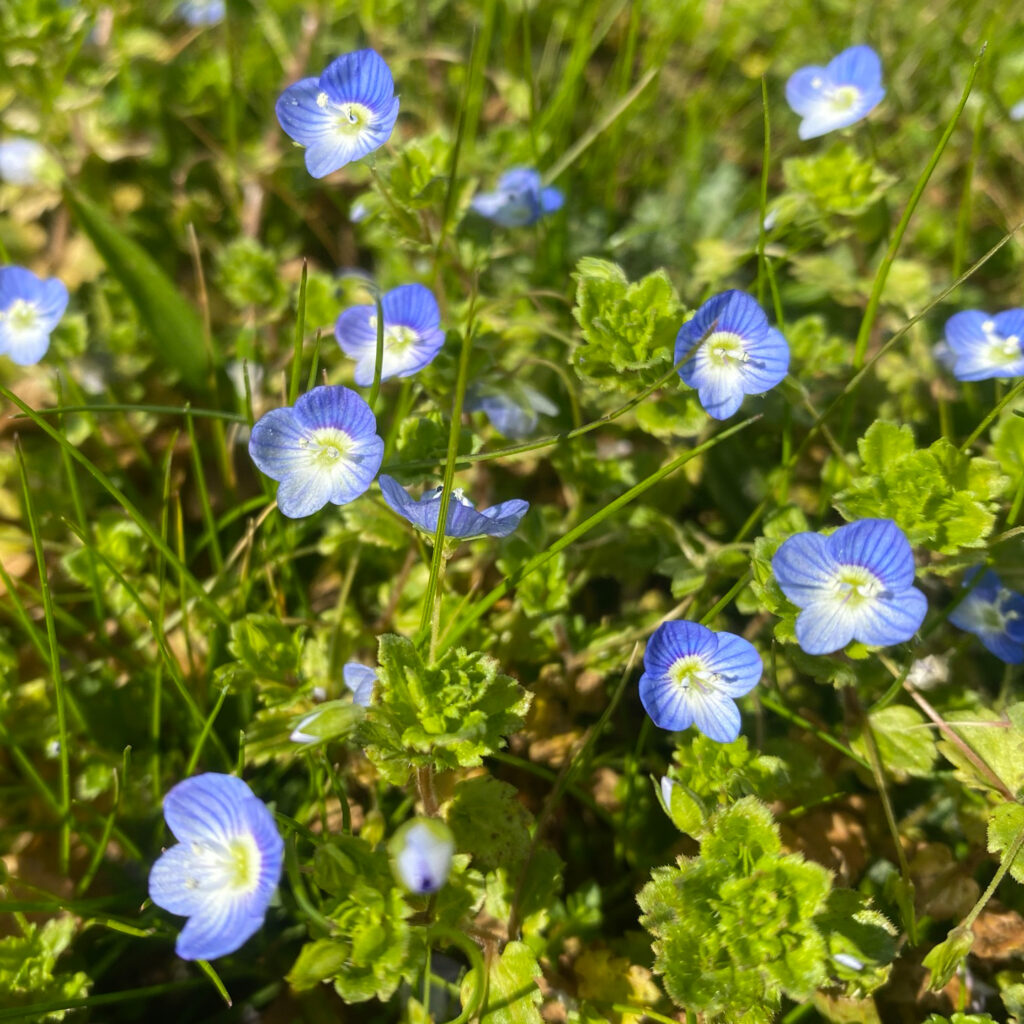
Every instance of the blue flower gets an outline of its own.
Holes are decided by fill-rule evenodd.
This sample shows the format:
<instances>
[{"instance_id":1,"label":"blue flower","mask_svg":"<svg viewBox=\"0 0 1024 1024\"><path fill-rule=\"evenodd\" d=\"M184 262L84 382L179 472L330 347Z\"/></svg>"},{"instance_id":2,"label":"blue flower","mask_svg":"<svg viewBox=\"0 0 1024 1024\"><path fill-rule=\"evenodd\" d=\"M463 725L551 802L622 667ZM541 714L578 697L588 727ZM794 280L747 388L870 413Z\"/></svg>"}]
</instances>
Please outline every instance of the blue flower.
<instances>
[{"instance_id":1,"label":"blue flower","mask_svg":"<svg viewBox=\"0 0 1024 1024\"><path fill-rule=\"evenodd\" d=\"M288 87L277 100L275 109L281 127L294 140L306 147L305 162L310 175L321 178L379 148L390 139L398 114L400 100L394 96L394 82L387 64L374 50L366 49L341 56L328 65L319 78L305 78Z\"/></svg>"},{"instance_id":2,"label":"blue flower","mask_svg":"<svg viewBox=\"0 0 1024 1024\"><path fill-rule=\"evenodd\" d=\"M818 137L834 130L847 127L863 119L886 96L881 80L881 62L876 52L868 46L858 45L844 50L824 67L810 66L799 69L787 80L786 97L789 106L803 118L799 127L799 137L804 140Z\"/></svg>"},{"instance_id":3,"label":"blue flower","mask_svg":"<svg viewBox=\"0 0 1024 1024\"><path fill-rule=\"evenodd\" d=\"M66 286L58 279L41 279L26 269L15 266L0 267L0 354L8 356L14 363L24 366L37 363L48 350L51 334L64 314L69 298Z\"/></svg>"},{"instance_id":4,"label":"blue flower","mask_svg":"<svg viewBox=\"0 0 1024 1024\"><path fill-rule=\"evenodd\" d=\"M543 187L540 174L532 168L518 167L507 171L500 177L495 191L480 193L472 199L471 208L482 216L506 227L518 227L532 225L544 215L557 211L563 206L564 198L560 190L553 187Z\"/></svg>"},{"instance_id":5,"label":"blue flower","mask_svg":"<svg viewBox=\"0 0 1024 1024\"><path fill-rule=\"evenodd\" d=\"M16 137L0 141L0 180L20 186L38 185L49 162L48 154L42 145L34 140L22 137Z\"/></svg>"},{"instance_id":6,"label":"blue flower","mask_svg":"<svg viewBox=\"0 0 1024 1024\"><path fill-rule=\"evenodd\" d=\"M807 532L792 535L781 546L772 559L773 572L785 596L802 610L796 620L796 637L804 652L817 655L839 651L854 639L870 646L890 646L910 639L921 625L928 607L924 594L914 587L914 558L907 537L891 519L864 519L841 527L829 535Z\"/></svg>"},{"instance_id":7,"label":"blue flower","mask_svg":"<svg viewBox=\"0 0 1024 1024\"><path fill-rule=\"evenodd\" d=\"M376 433L376 418L367 403L352 390L339 386L320 386L299 397L294 407L279 408L267 413L254 425L249 443L249 453L257 467L270 478L279 481L277 500L281 513L290 518L300 518L313 514L329 502L340 506L352 501L368 489L381 465L385 443Z\"/></svg>"},{"instance_id":8,"label":"blue flower","mask_svg":"<svg viewBox=\"0 0 1024 1024\"><path fill-rule=\"evenodd\" d=\"M371 702L374 688L377 678L376 670L357 662L347 662L343 668L343 677L345 684L353 693L353 703L366 708Z\"/></svg>"},{"instance_id":9,"label":"blue flower","mask_svg":"<svg viewBox=\"0 0 1024 1024\"><path fill-rule=\"evenodd\" d=\"M957 380L974 381L992 378L1008 378L1024 374L1024 352L1021 347L1024 336L1024 308L1016 308L991 316L979 310L966 310L953 315L947 321L945 327L946 342L954 357L952 371ZM941 349L937 356L942 360Z\"/></svg>"},{"instance_id":10,"label":"blue flower","mask_svg":"<svg viewBox=\"0 0 1024 1024\"><path fill-rule=\"evenodd\" d=\"M949 615L949 621L958 627L977 636L985 648L1008 664L1021 664L1024 660L1024 596L1005 587L996 573L988 569L963 600ZM965 575L964 585L969 586L981 569L976 566Z\"/></svg>"},{"instance_id":11,"label":"blue flower","mask_svg":"<svg viewBox=\"0 0 1024 1024\"><path fill-rule=\"evenodd\" d=\"M226 5L225 0L186 0L177 7L178 15L192 27L203 27L219 23L224 20L226 12Z\"/></svg>"},{"instance_id":12,"label":"blue flower","mask_svg":"<svg viewBox=\"0 0 1024 1024\"><path fill-rule=\"evenodd\" d=\"M405 823L390 840L389 847L396 876L404 887L412 893L427 894L436 892L444 885L450 872L455 845L453 836L449 828L440 819L416 818Z\"/></svg>"},{"instance_id":13,"label":"blue flower","mask_svg":"<svg viewBox=\"0 0 1024 1024\"><path fill-rule=\"evenodd\" d=\"M420 284L410 284L396 287L382 296L381 301L384 317L384 345L381 379L410 376L430 363L443 345L446 336L440 326L440 312L432 291ZM337 319L334 335L345 354L357 361L354 378L358 386L372 385L376 361L377 319L375 304L347 308Z\"/></svg>"},{"instance_id":14,"label":"blue flower","mask_svg":"<svg viewBox=\"0 0 1024 1024\"><path fill-rule=\"evenodd\" d=\"M176 953L186 960L211 960L235 951L260 928L280 877L284 845L271 813L241 778L208 772L180 782L165 795L163 806L166 823L179 843L166 850L151 868L148 893L155 904L171 913L189 918L176 942Z\"/></svg>"},{"instance_id":15,"label":"blue flower","mask_svg":"<svg viewBox=\"0 0 1024 1024\"><path fill-rule=\"evenodd\" d=\"M677 732L693 725L710 738L719 742L731 742L739 736L741 715L733 700L748 693L759 681L763 668L761 657L749 642L728 632L717 632L692 621L671 621L660 625L648 642L644 657L644 672L639 681L640 700L656 726Z\"/></svg>"},{"instance_id":16,"label":"blue flower","mask_svg":"<svg viewBox=\"0 0 1024 1024\"><path fill-rule=\"evenodd\" d=\"M725 420L737 411L745 395L762 393L777 385L787 374L790 349L781 333L769 325L765 314L753 298L741 291L729 290L710 298L678 331L675 348L675 361L687 360L679 369L679 375L685 383L697 389L700 403L711 417Z\"/></svg>"},{"instance_id":17,"label":"blue flower","mask_svg":"<svg viewBox=\"0 0 1024 1024\"><path fill-rule=\"evenodd\" d=\"M482 536L503 537L510 535L517 527L529 508L529 503L520 499L509 500L479 512L463 495L461 489L455 489L450 496L445 533L446 537L460 539ZM381 474L379 481L385 501L397 513L417 528L431 535L436 534L442 494L442 487L428 491L418 500L412 499L403 487L390 476Z\"/></svg>"},{"instance_id":18,"label":"blue flower","mask_svg":"<svg viewBox=\"0 0 1024 1024\"><path fill-rule=\"evenodd\" d=\"M559 410L546 396L527 384L509 380L500 390L496 387L482 386L472 387L466 397L465 409L470 412L478 410L484 412L495 429L504 436L515 439L527 437L536 429L540 414L555 416Z\"/></svg>"}]
</instances>

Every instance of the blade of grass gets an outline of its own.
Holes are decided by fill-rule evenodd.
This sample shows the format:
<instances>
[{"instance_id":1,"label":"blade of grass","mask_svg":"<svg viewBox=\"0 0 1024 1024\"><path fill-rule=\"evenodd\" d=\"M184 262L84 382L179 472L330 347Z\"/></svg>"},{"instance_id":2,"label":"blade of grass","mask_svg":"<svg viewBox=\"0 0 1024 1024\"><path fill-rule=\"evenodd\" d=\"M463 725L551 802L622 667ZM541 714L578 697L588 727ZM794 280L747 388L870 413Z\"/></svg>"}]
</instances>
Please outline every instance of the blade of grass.
<instances>
[{"instance_id":1,"label":"blade of grass","mask_svg":"<svg viewBox=\"0 0 1024 1024\"><path fill-rule=\"evenodd\" d=\"M299 291L295 333L288 397L288 405L294 405L299 393L304 335L306 307L306 296L308 267L307 262L304 258L302 268Z\"/></svg>"},{"instance_id":2,"label":"blade of grass","mask_svg":"<svg viewBox=\"0 0 1024 1024\"><path fill-rule=\"evenodd\" d=\"M33 504L23 450L19 440L16 444L17 461L23 493L25 517L28 522L40 583L40 590L48 643L50 666L58 728L60 785L60 806L61 818L58 856L61 871L67 876L70 858L71 824L71 774L66 699L55 626L52 597L37 516Z\"/></svg>"},{"instance_id":3,"label":"blade of grass","mask_svg":"<svg viewBox=\"0 0 1024 1024\"><path fill-rule=\"evenodd\" d=\"M969 97L986 51L986 43L974 60L958 104L930 158L914 187L909 201L890 241L889 245L876 273L867 305L858 331L853 358L854 370L860 370L864 364L868 344L886 281L913 214L956 126Z\"/></svg>"}]
</instances>

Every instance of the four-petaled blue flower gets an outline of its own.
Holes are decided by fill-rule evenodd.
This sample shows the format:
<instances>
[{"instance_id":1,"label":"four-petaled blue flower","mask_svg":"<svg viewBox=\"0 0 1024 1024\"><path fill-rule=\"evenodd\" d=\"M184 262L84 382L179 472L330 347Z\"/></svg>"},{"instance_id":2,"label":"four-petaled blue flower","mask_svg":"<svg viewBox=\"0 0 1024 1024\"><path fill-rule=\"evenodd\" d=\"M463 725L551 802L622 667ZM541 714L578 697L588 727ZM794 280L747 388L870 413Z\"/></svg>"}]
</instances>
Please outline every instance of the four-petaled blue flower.
<instances>
[{"instance_id":1,"label":"four-petaled blue flower","mask_svg":"<svg viewBox=\"0 0 1024 1024\"><path fill-rule=\"evenodd\" d=\"M281 872L284 845L271 813L241 778L209 772L185 780L172 787L162 802L167 825L179 842L165 851L152 867L149 878L149 894L154 903L169 912L189 918L176 943L176 953L186 960L210 960L234 952L261 927Z\"/></svg>"},{"instance_id":2,"label":"four-petaled blue flower","mask_svg":"<svg viewBox=\"0 0 1024 1024\"><path fill-rule=\"evenodd\" d=\"M700 403L709 415L716 419L726 419L737 411L745 395L763 393L778 384L786 375L789 363L789 349L785 339L777 329L769 326L766 315L754 299L742 291L730 290L710 298L678 331L675 348L675 362L687 359L677 371L684 382L697 389Z\"/></svg>"},{"instance_id":3,"label":"four-petaled blue flower","mask_svg":"<svg viewBox=\"0 0 1024 1024\"><path fill-rule=\"evenodd\" d=\"M224 20L226 12L226 5L225 0L186 0L177 7L179 16L192 27L202 27L217 24Z\"/></svg>"},{"instance_id":4,"label":"four-petaled blue flower","mask_svg":"<svg viewBox=\"0 0 1024 1024\"><path fill-rule=\"evenodd\" d=\"M482 216L504 227L519 227L531 225L545 215L559 210L563 206L564 198L560 190L552 186L544 187L539 173L531 168L519 167L508 170L500 177L495 191L476 194L471 203L471 208Z\"/></svg>"},{"instance_id":5,"label":"four-petaled blue flower","mask_svg":"<svg viewBox=\"0 0 1024 1024\"><path fill-rule=\"evenodd\" d=\"M804 140L818 137L834 130L847 127L861 120L882 101L886 92L882 84L881 62L876 52L869 46L859 45L848 48L831 60L826 67L810 66L799 69L786 82L786 98L789 105L802 118L798 134Z\"/></svg>"},{"instance_id":6,"label":"four-petaled blue flower","mask_svg":"<svg viewBox=\"0 0 1024 1024\"><path fill-rule=\"evenodd\" d=\"M387 64L374 50L365 49L338 57L316 78L303 79L288 87L277 100L275 109L282 128L294 140L306 147L305 162L311 176L321 178L379 148L390 139L398 114L400 100L394 96L394 82Z\"/></svg>"},{"instance_id":7,"label":"four-petaled blue flower","mask_svg":"<svg viewBox=\"0 0 1024 1024\"><path fill-rule=\"evenodd\" d=\"M271 410L254 425L249 443L249 452L256 466L269 477L280 482L276 499L281 513L290 518L310 516L329 502L342 506L368 490L383 460L384 442L376 433L376 418L367 403L352 390L339 386L320 386L299 397L295 406Z\"/></svg>"},{"instance_id":8,"label":"four-petaled blue flower","mask_svg":"<svg viewBox=\"0 0 1024 1024\"><path fill-rule=\"evenodd\" d=\"M411 376L433 361L444 342L446 336L440 326L440 313L435 297L429 289L419 283L398 286L380 297L384 320L384 342L381 379ZM362 305L343 310L336 323L335 336L344 353L357 361L354 376L355 382L362 387L372 384L375 369L377 336L377 314L375 305Z\"/></svg>"},{"instance_id":9,"label":"four-petaled blue flower","mask_svg":"<svg viewBox=\"0 0 1024 1024\"><path fill-rule=\"evenodd\" d=\"M948 319L945 326L946 341L953 356L952 371L957 380L966 381L1014 377L1024 374L1024 352L1021 347L1024 340L1024 308L1016 308L991 316L983 311L967 310L955 314Z\"/></svg>"},{"instance_id":10,"label":"four-petaled blue flower","mask_svg":"<svg viewBox=\"0 0 1024 1024\"><path fill-rule=\"evenodd\" d=\"M0 141L0 180L19 186L27 186L38 184L49 161L47 153L43 146L35 140L22 137L14 137Z\"/></svg>"},{"instance_id":11,"label":"four-petaled blue flower","mask_svg":"<svg viewBox=\"0 0 1024 1024\"><path fill-rule=\"evenodd\" d=\"M466 397L465 409L470 412L478 410L484 412L495 429L504 436L515 439L527 437L536 429L540 414L555 416L559 410L546 396L528 384L510 380L500 389L494 386L480 386L471 388Z\"/></svg>"},{"instance_id":12,"label":"four-petaled blue flower","mask_svg":"<svg viewBox=\"0 0 1024 1024\"><path fill-rule=\"evenodd\" d=\"M510 535L517 527L529 508L529 503L520 499L512 499L478 512L464 496L461 489L455 489L450 497L447 513L445 537L463 539L482 536L503 537ZM436 535L442 493L441 487L428 491L419 500L411 498L405 489L392 477L382 474L378 480L386 502L394 511L422 531L431 535Z\"/></svg>"},{"instance_id":13,"label":"four-petaled blue flower","mask_svg":"<svg viewBox=\"0 0 1024 1024\"><path fill-rule=\"evenodd\" d=\"M1024 660L1024 596L1005 587L996 573L988 569L957 607L949 614L949 621L958 627L977 636L985 648L1008 664L1021 664ZM976 566L965 575L964 586L970 586L981 568Z\"/></svg>"},{"instance_id":14,"label":"four-petaled blue flower","mask_svg":"<svg viewBox=\"0 0 1024 1024\"><path fill-rule=\"evenodd\" d=\"M912 549L903 531L890 519L864 519L841 527L827 536L806 531L789 537L781 546L772 559L773 572L785 596L802 610L796 620L796 637L804 652L817 655L838 651L855 639L869 646L890 646L910 639L921 625L928 607L924 594L913 586L915 570Z\"/></svg>"},{"instance_id":15,"label":"four-petaled blue flower","mask_svg":"<svg viewBox=\"0 0 1024 1024\"><path fill-rule=\"evenodd\" d=\"M352 693L354 703L363 707L368 707L371 702L374 688L377 678L377 670L357 662L348 662L343 667L343 677L345 684Z\"/></svg>"},{"instance_id":16,"label":"four-petaled blue flower","mask_svg":"<svg viewBox=\"0 0 1024 1024\"><path fill-rule=\"evenodd\" d=\"M671 621L660 625L648 642L644 657L644 672L639 681L640 700L656 726L677 732L693 725L710 738L719 742L731 742L739 736L740 715L734 701L749 692L759 682L763 669L761 657L748 641L728 632L717 632L692 621Z\"/></svg>"},{"instance_id":17,"label":"four-petaled blue flower","mask_svg":"<svg viewBox=\"0 0 1024 1024\"><path fill-rule=\"evenodd\" d=\"M64 314L69 298L66 286L58 279L41 279L27 269L15 266L0 267L0 355L6 355L16 364L24 366L37 363L48 350L51 334Z\"/></svg>"},{"instance_id":18,"label":"four-petaled blue flower","mask_svg":"<svg viewBox=\"0 0 1024 1024\"><path fill-rule=\"evenodd\" d=\"M415 818L402 825L389 842L389 850L392 856L395 874L403 886L411 892L419 894L435 893L445 884L450 872L455 845L451 830L441 820L428 818Z\"/></svg>"}]
</instances>

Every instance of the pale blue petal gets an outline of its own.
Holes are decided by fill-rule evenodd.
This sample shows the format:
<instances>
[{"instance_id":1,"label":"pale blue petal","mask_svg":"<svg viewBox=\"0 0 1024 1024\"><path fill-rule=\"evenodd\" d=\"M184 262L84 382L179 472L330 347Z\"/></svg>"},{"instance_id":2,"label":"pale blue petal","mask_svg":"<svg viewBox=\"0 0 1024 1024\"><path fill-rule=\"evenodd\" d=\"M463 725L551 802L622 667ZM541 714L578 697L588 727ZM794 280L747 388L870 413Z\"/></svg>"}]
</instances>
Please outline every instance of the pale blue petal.
<instances>
[{"instance_id":1,"label":"pale blue petal","mask_svg":"<svg viewBox=\"0 0 1024 1024\"><path fill-rule=\"evenodd\" d=\"M758 684L763 672L763 663L761 657L753 645L741 637L727 632L719 632L717 635L718 643L717 649L707 659L707 667L719 677L716 689L729 698L738 698L749 692Z\"/></svg>"},{"instance_id":2,"label":"pale blue petal","mask_svg":"<svg viewBox=\"0 0 1024 1024\"><path fill-rule=\"evenodd\" d=\"M185 779L177 784L165 795L163 803L164 816L170 830L180 842L223 843L244 832L246 819L241 809L243 801L256 799L248 785L238 777L217 773L205 773Z\"/></svg>"},{"instance_id":3,"label":"pale blue petal","mask_svg":"<svg viewBox=\"0 0 1024 1024\"><path fill-rule=\"evenodd\" d=\"M194 857L188 843L178 843L166 850L156 861L150 871L148 886L150 897L156 905L173 914L188 916L198 912L208 899L208 893L197 886L188 886L187 881L195 877Z\"/></svg>"},{"instance_id":4,"label":"pale blue petal","mask_svg":"<svg viewBox=\"0 0 1024 1024\"><path fill-rule=\"evenodd\" d=\"M751 341L746 347L748 361L740 366L744 391L748 394L762 393L774 387L784 379L788 371L790 356L790 350L784 337L777 329L769 327L762 339Z\"/></svg>"},{"instance_id":5,"label":"pale blue petal","mask_svg":"<svg viewBox=\"0 0 1024 1024\"><path fill-rule=\"evenodd\" d=\"M550 213L555 212L562 208L564 201L564 197L561 191L554 187L549 187L544 188L541 192L541 206L544 213Z\"/></svg>"},{"instance_id":6,"label":"pale blue petal","mask_svg":"<svg viewBox=\"0 0 1024 1024\"><path fill-rule=\"evenodd\" d=\"M294 406L296 421L307 429L341 428L351 437L356 440L372 436L376 433L376 419L368 404L355 392L342 386L318 386L300 396Z\"/></svg>"},{"instance_id":7,"label":"pale blue petal","mask_svg":"<svg viewBox=\"0 0 1024 1024\"><path fill-rule=\"evenodd\" d=\"M24 331L10 332L0 325L0 354L4 354L16 364L22 366L34 365L39 362L48 350L50 343L50 334L44 330L40 330L29 333Z\"/></svg>"},{"instance_id":8,"label":"pale blue petal","mask_svg":"<svg viewBox=\"0 0 1024 1024\"><path fill-rule=\"evenodd\" d=\"M855 85L864 91L881 88L882 68L879 56L872 48L866 45L857 45L846 49L830 61L826 69L828 76L839 85Z\"/></svg>"},{"instance_id":9,"label":"pale blue petal","mask_svg":"<svg viewBox=\"0 0 1024 1024\"><path fill-rule=\"evenodd\" d=\"M293 408L286 407L269 411L253 426L248 447L250 455L258 469L272 479L281 481L293 472L303 469L308 465L309 455L300 445L307 436L307 431L298 421Z\"/></svg>"},{"instance_id":10,"label":"pale blue petal","mask_svg":"<svg viewBox=\"0 0 1024 1024\"><path fill-rule=\"evenodd\" d=\"M842 649L854 639L854 623L855 619L847 606L838 597L809 604L797 617L795 631L799 645L806 653L817 655L831 653Z\"/></svg>"},{"instance_id":11,"label":"pale blue petal","mask_svg":"<svg viewBox=\"0 0 1024 1024\"><path fill-rule=\"evenodd\" d=\"M859 608L853 637L868 646L889 646L911 640L923 621L927 610L927 600L921 591L912 586L891 595L877 597Z\"/></svg>"},{"instance_id":12,"label":"pale blue petal","mask_svg":"<svg viewBox=\"0 0 1024 1024\"><path fill-rule=\"evenodd\" d=\"M306 146L325 138L333 138L337 133L337 115L316 103L321 90L317 78L305 78L286 88L276 101L275 110L280 126L292 139Z\"/></svg>"},{"instance_id":13,"label":"pale blue petal","mask_svg":"<svg viewBox=\"0 0 1024 1024\"><path fill-rule=\"evenodd\" d=\"M236 951L262 926L265 911L252 915L242 901L225 898L208 900L203 912L190 917L177 939L175 948L177 955L186 960L212 960Z\"/></svg>"},{"instance_id":14,"label":"pale blue petal","mask_svg":"<svg viewBox=\"0 0 1024 1024\"><path fill-rule=\"evenodd\" d=\"M997 333L1005 338L1015 336L1024 341L1024 309L1015 308L996 314L993 318Z\"/></svg>"},{"instance_id":15,"label":"pale blue petal","mask_svg":"<svg viewBox=\"0 0 1024 1024\"><path fill-rule=\"evenodd\" d=\"M695 655L710 659L718 647L720 634L716 634L706 626L686 620L676 620L663 623L657 628L648 640L644 656L645 670L655 676L664 676L675 662L682 658Z\"/></svg>"},{"instance_id":16,"label":"pale blue petal","mask_svg":"<svg viewBox=\"0 0 1024 1024\"><path fill-rule=\"evenodd\" d=\"M416 822L405 830L401 848L395 857L395 864L398 875L405 887L412 892L423 894L437 892L445 883L449 875L454 851L454 842L449 834L444 836L440 822L434 827L424 822Z\"/></svg>"},{"instance_id":17,"label":"pale blue petal","mask_svg":"<svg viewBox=\"0 0 1024 1024\"><path fill-rule=\"evenodd\" d=\"M672 731L680 731L689 727L694 722L693 709L685 689L672 683L666 676L655 676L645 672L639 682L639 693L642 705L654 724L660 728Z\"/></svg>"},{"instance_id":18,"label":"pale blue petal","mask_svg":"<svg viewBox=\"0 0 1024 1024\"><path fill-rule=\"evenodd\" d=\"M799 607L804 607L816 601L829 592L838 567L831 553L826 538L819 533L803 532L789 537L778 549L772 559L772 570L779 585L786 597Z\"/></svg>"},{"instance_id":19,"label":"pale blue petal","mask_svg":"<svg viewBox=\"0 0 1024 1024\"><path fill-rule=\"evenodd\" d=\"M958 355L973 351L980 345L986 345L985 333L982 324L993 319L986 312L977 310L965 310L955 314L946 321L945 328L945 334L946 340L951 349Z\"/></svg>"},{"instance_id":20,"label":"pale blue petal","mask_svg":"<svg viewBox=\"0 0 1024 1024\"><path fill-rule=\"evenodd\" d=\"M348 308L341 313L335 325L335 337L343 351L348 356L357 360L364 359L368 351L374 357L376 349L376 328L371 322L375 314L375 306L360 305Z\"/></svg>"},{"instance_id":21,"label":"pale blue petal","mask_svg":"<svg viewBox=\"0 0 1024 1024\"><path fill-rule=\"evenodd\" d=\"M742 384L742 374L738 368L724 368L713 370L709 370L702 374L698 387L698 397L702 406L711 417L720 420L724 420L735 414L741 406L745 394ZM695 359L690 363L699 365Z\"/></svg>"},{"instance_id":22,"label":"pale blue petal","mask_svg":"<svg viewBox=\"0 0 1024 1024\"><path fill-rule=\"evenodd\" d=\"M1024 644L1011 638L1004 633L990 633L976 633L980 641L987 650L1005 663L1014 665L1024 663Z\"/></svg>"},{"instance_id":23,"label":"pale blue petal","mask_svg":"<svg viewBox=\"0 0 1024 1024\"><path fill-rule=\"evenodd\" d=\"M65 313L69 300L69 294L67 288L61 280L54 278L42 280L36 305L43 324L48 331L52 331L58 324Z\"/></svg>"},{"instance_id":24,"label":"pale blue petal","mask_svg":"<svg viewBox=\"0 0 1024 1024\"><path fill-rule=\"evenodd\" d=\"M732 742L738 738L741 726L741 717L736 704L726 695L713 692L704 694L691 690L690 699L695 727L710 739L723 743Z\"/></svg>"},{"instance_id":25,"label":"pale blue petal","mask_svg":"<svg viewBox=\"0 0 1024 1024\"><path fill-rule=\"evenodd\" d=\"M393 102L394 84L391 72L383 58L370 48L342 55L330 63L320 77L319 86L336 103L356 102L366 106L377 116L389 115Z\"/></svg>"},{"instance_id":26,"label":"pale blue petal","mask_svg":"<svg viewBox=\"0 0 1024 1024\"><path fill-rule=\"evenodd\" d=\"M385 324L389 326L401 325L410 327L422 333L438 328L440 323L440 311L436 300L431 290L422 284L415 283L399 286L387 292L381 299Z\"/></svg>"},{"instance_id":27,"label":"pale blue petal","mask_svg":"<svg viewBox=\"0 0 1024 1024\"><path fill-rule=\"evenodd\" d=\"M791 109L800 116L805 116L821 102L823 86L831 84L825 68L812 65L800 69L791 75L786 84L786 100Z\"/></svg>"},{"instance_id":28,"label":"pale blue petal","mask_svg":"<svg viewBox=\"0 0 1024 1024\"><path fill-rule=\"evenodd\" d=\"M912 549L903 531L890 519L863 519L840 528L827 538L828 549L837 564L844 565L850 564L862 566L878 577L888 591L901 591L911 586L916 576Z\"/></svg>"},{"instance_id":29,"label":"pale blue petal","mask_svg":"<svg viewBox=\"0 0 1024 1024\"><path fill-rule=\"evenodd\" d=\"M454 494L450 497L445 532L446 537L458 539L480 536L504 537L514 531L530 506L527 502L515 498L478 513L470 504L462 502ZM436 490L427 492L418 500L412 499L401 485L388 475L381 475L379 481L385 501L398 514L423 531L432 534L436 533L440 506L440 494Z\"/></svg>"},{"instance_id":30,"label":"pale blue petal","mask_svg":"<svg viewBox=\"0 0 1024 1024\"><path fill-rule=\"evenodd\" d=\"M368 707L371 703L373 691L377 678L377 672L372 668L357 662L349 662L343 666L343 677L345 684L353 693L353 703L363 707Z\"/></svg>"},{"instance_id":31,"label":"pale blue petal","mask_svg":"<svg viewBox=\"0 0 1024 1024\"><path fill-rule=\"evenodd\" d=\"M353 136L337 133L319 139L309 145L304 154L304 160L310 175L316 178L323 178L349 163L361 158L378 147L377 143L365 133Z\"/></svg>"},{"instance_id":32,"label":"pale blue petal","mask_svg":"<svg viewBox=\"0 0 1024 1024\"><path fill-rule=\"evenodd\" d=\"M532 168L524 167L514 167L504 172L498 180L498 189L504 191L522 191L536 194L540 192L542 179L538 171Z\"/></svg>"},{"instance_id":33,"label":"pale blue petal","mask_svg":"<svg viewBox=\"0 0 1024 1024\"><path fill-rule=\"evenodd\" d=\"M519 525L522 519L529 510L529 502L521 499L511 499L481 511L479 514L482 519L490 521L490 526L483 526L488 535L496 537L504 537L510 535Z\"/></svg>"},{"instance_id":34,"label":"pale blue petal","mask_svg":"<svg viewBox=\"0 0 1024 1024\"><path fill-rule=\"evenodd\" d=\"M262 801L253 795L241 803L240 810L244 829L252 838L260 854L260 869L258 878L250 893L245 896L250 913L258 913L262 916L276 889L281 875L284 853L284 843L272 813Z\"/></svg>"}]
</instances>

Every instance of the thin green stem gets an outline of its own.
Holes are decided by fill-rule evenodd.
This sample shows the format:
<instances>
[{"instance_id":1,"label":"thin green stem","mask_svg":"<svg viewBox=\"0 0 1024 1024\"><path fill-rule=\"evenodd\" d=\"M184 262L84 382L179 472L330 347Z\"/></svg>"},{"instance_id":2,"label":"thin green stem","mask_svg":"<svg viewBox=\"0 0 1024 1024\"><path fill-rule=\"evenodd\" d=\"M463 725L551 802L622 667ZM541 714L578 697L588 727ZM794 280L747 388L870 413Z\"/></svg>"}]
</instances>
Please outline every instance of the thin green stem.
<instances>
[{"instance_id":1,"label":"thin green stem","mask_svg":"<svg viewBox=\"0 0 1024 1024\"><path fill-rule=\"evenodd\" d=\"M450 627L441 641L445 648L452 644L496 603L511 592L527 576L541 567L574 542L691 460L716 446L760 419L758 414L726 429L699 445L675 458L593 514L522 565L516 572L506 578L476 603L462 619Z\"/></svg>"},{"instance_id":2,"label":"thin green stem","mask_svg":"<svg viewBox=\"0 0 1024 1024\"><path fill-rule=\"evenodd\" d=\"M928 162L918 179L875 276L869 298L856 340L853 358L853 368L858 371L863 367L869 341L886 281L911 219L939 160L953 132L968 99L985 53L985 46L983 46L972 66L959 102Z\"/></svg>"},{"instance_id":3,"label":"thin green stem","mask_svg":"<svg viewBox=\"0 0 1024 1024\"><path fill-rule=\"evenodd\" d=\"M1024 379L1021 379L996 404L980 422L960 447L960 452L966 452L978 438L1009 404L1013 402L1024 390Z\"/></svg>"},{"instance_id":4,"label":"thin green stem","mask_svg":"<svg viewBox=\"0 0 1024 1024\"><path fill-rule=\"evenodd\" d=\"M38 523L32 501L23 451L19 441L16 445L17 458L25 506L25 517L28 521L40 583L40 591L45 621L58 730L60 778L60 806L61 812L59 858L60 870L67 875L70 858L71 815L70 757L66 699L55 626L53 602Z\"/></svg>"},{"instance_id":5,"label":"thin green stem","mask_svg":"<svg viewBox=\"0 0 1024 1024\"><path fill-rule=\"evenodd\" d=\"M288 404L293 406L298 396L301 378L302 356L304 337L306 305L306 295L308 268L307 261L303 259L299 290L295 332L288 396Z\"/></svg>"},{"instance_id":6,"label":"thin green stem","mask_svg":"<svg viewBox=\"0 0 1024 1024\"><path fill-rule=\"evenodd\" d=\"M374 410L380 390L384 349L385 323L381 296L379 290L375 290L374 299L376 310L376 344L374 374L370 392L366 403Z\"/></svg>"}]
</instances>

